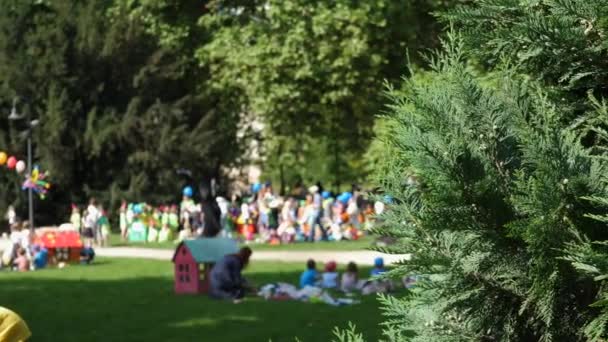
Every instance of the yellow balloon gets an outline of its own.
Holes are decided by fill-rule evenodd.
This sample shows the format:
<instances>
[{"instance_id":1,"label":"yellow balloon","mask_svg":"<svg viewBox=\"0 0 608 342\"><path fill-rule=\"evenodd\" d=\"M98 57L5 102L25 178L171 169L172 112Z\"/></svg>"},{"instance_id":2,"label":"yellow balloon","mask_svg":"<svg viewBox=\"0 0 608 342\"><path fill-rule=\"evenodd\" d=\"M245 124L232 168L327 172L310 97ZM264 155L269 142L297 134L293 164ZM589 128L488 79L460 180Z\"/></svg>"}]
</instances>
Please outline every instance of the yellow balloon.
<instances>
[{"instance_id":1,"label":"yellow balloon","mask_svg":"<svg viewBox=\"0 0 608 342\"><path fill-rule=\"evenodd\" d=\"M34 169L32 172L31 178L32 182L36 182L38 180L39 176L39 171L38 169Z\"/></svg>"},{"instance_id":2,"label":"yellow balloon","mask_svg":"<svg viewBox=\"0 0 608 342\"><path fill-rule=\"evenodd\" d=\"M4 165L6 162L8 157L6 153L4 152L0 152L0 165Z\"/></svg>"}]
</instances>

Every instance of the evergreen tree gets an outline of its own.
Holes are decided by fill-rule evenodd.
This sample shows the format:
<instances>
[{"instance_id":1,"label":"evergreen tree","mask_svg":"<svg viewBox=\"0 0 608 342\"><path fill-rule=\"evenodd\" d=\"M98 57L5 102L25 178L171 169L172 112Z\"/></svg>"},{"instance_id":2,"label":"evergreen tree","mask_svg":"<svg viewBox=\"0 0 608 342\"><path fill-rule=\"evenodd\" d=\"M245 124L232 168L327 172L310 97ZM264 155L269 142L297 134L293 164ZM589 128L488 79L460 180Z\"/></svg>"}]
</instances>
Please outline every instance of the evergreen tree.
<instances>
[{"instance_id":1,"label":"evergreen tree","mask_svg":"<svg viewBox=\"0 0 608 342\"><path fill-rule=\"evenodd\" d=\"M424 276L420 286L405 298L383 297L387 314L386 335L391 340L442 341L579 341L604 338L604 317L591 304L605 296L599 270L585 265L583 260L590 261L605 249L602 243L608 237L603 223L594 219L604 220L605 209L588 200L603 201L607 189L604 180L606 161L593 149L584 148L576 129L562 122L567 112L551 101L539 85L511 72L497 72L482 78L465 65L462 40L453 37L445 52L436 57L429 78L413 78L406 86L406 91L391 91L393 117L396 123L391 145L401 153L395 159L407 168L395 168L382 178L384 189L396 198L396 202L385 216L386 222L380 230L383 234L399 237L399 242L387 251L412 253L412 258L392 271L392 275L417 274ZM417 182L407 181L413 175Z\"/></svg>"},{"instance_id":2,"label":"evergreen tree","mask_svg":"<svg viewBox=\"0 0 608 342\"><path fill-rule=\"evenodd\" d=\"M507 0L474 0L472 5L458 7L440 16L462 31L470 57L486 67L493 68L507 62L517 70L543 82L548 92L560 105L572 110L572 114L564 117L570 120L591 109L586 96L587 92L591 92L600 98L608 96L606 85L608 81L608 8L605 0L547 0L529 1Z\"/></svg>"},{"instance_id":3,"label":"evergreen tree","mask_svg":"<svg viewBox=\"0 0 608 342\"><path fill-rule=\"evenodd\" d=\"M392 275L424 274L421 286L403 299L384 297L387 319L385 332L388 340L442 341L606 341L608 316L606 226L606 126L608 122L605 81L608 70L605 34L608 15L604 0L553 0L541 1L477 0L441 15L461 33L447 45L446 52L435 58L432 73L415 75L403 90L391 91L394 138L388 141L397 152L389 163L382 163L380 181L383 188L397 199L379 232L401 238L388 252L412 253L412 259L399 266Z\"/></svg>"},{"instance_id":4,"label":"evergreen tree","mask_svg":"<svg viewBox=\"0 0 608 342\"><path fill-rule=\"evenodd\" d=\"M603 341L607 338L606 252L606 160L605 156L607 115L604 83L607 72L605 34L607 13L604 1L540 1L481 0L442 15L462 31L458 38L451 40L444 53L436 58L430 77L415 76L402 91L391 92L393 119L396 123L390 143L397 152L397 169L380 177L384 189L396 197L397 202L386 216L386 225L380 230L384 234L400 237L400 242L388 251L413 253L412 259L394 270L394 275L417 273L424 276L421 286L404 299L385 297L387 337L392 340L441 341ZM479 75L470 65L480 66L490 75Z\"/></svg>"}]
</instances>

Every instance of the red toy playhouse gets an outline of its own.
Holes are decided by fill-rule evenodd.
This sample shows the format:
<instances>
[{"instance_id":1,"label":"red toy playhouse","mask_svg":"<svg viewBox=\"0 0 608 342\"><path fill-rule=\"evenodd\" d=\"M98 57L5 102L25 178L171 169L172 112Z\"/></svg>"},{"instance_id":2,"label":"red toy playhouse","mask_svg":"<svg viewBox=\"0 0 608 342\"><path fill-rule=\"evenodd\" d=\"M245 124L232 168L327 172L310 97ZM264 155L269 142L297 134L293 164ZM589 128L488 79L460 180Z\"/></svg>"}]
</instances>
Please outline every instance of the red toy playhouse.
<instances>
[{"instance_id":1,"label":"red toy playhouse","mask_svg":"<svg viewBox=\"0 0 608 342\"><path fill-rule=\"evenodd\" d=\"M208 275L213 265L227 254L237 253L238 249L237 243L234 240L226 238L200 238L192 240L184 240L177 246L172 260L174 264L175 280L174 290L178 294L188 294L207 293L209 285Z\"/></svg>"},{"instance_id":2,"label":"red toy playhouse","mask_svg":"<svg viewBox=\"0 0 608 342\"><path fill-rule=\"evenodd\" d=\"M33 242L44 247L48 250L49 262L51 263L64 262L71 262L78 263L80 259L80 253L83 247L83 244L80 235L77 231L69 230L63 230L56 228L41 228L36 230L36 234Z\"/></svg>"}]
</instances>

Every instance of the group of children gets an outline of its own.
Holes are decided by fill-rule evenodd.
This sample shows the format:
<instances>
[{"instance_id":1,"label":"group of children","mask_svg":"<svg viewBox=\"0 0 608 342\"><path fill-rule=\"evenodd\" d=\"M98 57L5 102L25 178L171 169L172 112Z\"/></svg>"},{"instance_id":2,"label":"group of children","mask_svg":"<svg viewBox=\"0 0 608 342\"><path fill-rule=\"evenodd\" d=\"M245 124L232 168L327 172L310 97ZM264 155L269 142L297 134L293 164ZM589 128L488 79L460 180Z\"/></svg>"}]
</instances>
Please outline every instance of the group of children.
<instances>
[{"instance_id":1,"label":"group of children","mask_svg":"<svg viewBox=\"0 0 608 342\"><path fill-rule=\"evenodd\" d=\"M394 287L393 281L375 278L386 271L383 258L379 257L374 260L374 267L370 272L370 279L360 279L357 263L353 262L348 263L346 270L341 276L337 270L337 263L334 261L327 262L323 272L317 271L316 262L310 258L307 262L306 269L300 276L300 287L304 288L308 286L329 289L339 290L345 293L351 293L360 290L362 294L366 294L393 291Z\"/></svg>"},{"instance_id":2,"label":"group of children","mask_svg":"<svg viewBox=\"0 0 608 342\"><path fill-rule=\"evenodd\" d=\"M385 203L367 201L358 191L348 192L336 195L315 185L300 193L287 197L277 196L269 182L252 188L251 196L243 199L234 195L231 201L217 196L216 201L221 213L220 223L223 230L222 235L272 244L290 243L298 241L324 241L357 240L374 224L377 215L384 211ZM194 202L192 187L185 187L181 204L154 206L144 203L128 203L124 201L120 207L118 220L122 239L132 242L154 242L177 241L202 235L204 227L202 205ZM104 208L92 199L82 215L77 205L72 205L72 215L70 221L75 230L80 231L84 238L101 246L107 245L110 232L110 224Z\"/></svg>"},{"instance_id":3,"label":"group of children","mask_svg":"<svg viewBox=\"0 0 608 342\"><path fill-rule=\"evenodd\" d=\"M119 215L119 221L122 240L128 240L132 242L162 242L171 241L178 231L180 224L179 219L178 210L176 205L163 205L154 207L146 203L129 203L123 202L120 208Z\"/></svg>"},{"instance_id":4,"label":"group of children","mask_svg":"<svg viewBox=\"0 0 608 342\"><path fill-rule=\"evenodd\" d=\"M371 271L369 279L360 279L357 265L353 262L348 263L345 273L339 275L336 262L332 261L326 263L323 272L319 272L315 261L311 259L306 262L306 269L300 276L299 286L282 282L266 284L261 287L257 294L268 300L292 300L316 302L320 302L335 306L349 305L356 304L359 300L352 298L356 291L364 295L389 292L396 289L395 283L390 279L383 278L378 276L386 272L383 258L379 257L374 260L374 267ZM408 276L403 278L403 284L407 289L416 286L417 276ZM345 294L348 298L337 298L333 296L339 293Z\"/></svg>"},{"instance_id":5,"label":"group of children","mask_svg":"<svg viewBox=\"0 0 608 342\"><path fill-rule=\"evenodd\" d=\"M75 204L71 205L72 210L70 218L70 223L61 227L65 229L72 229L78 231L85 240L88 245L108 246L109 242L109 237L111 232L110 223L107 214L102 205L97 203L96 199L91 198L88 205L82 214L79 207Z\"/></svg>"},{"instance_id":6,"label":"group of children","mask_svg":"<svg viewBox=\"0 0 608 342\"><path fill-rule=\"evenodd\" d=\"M128 203L124 200L120 206L118 219L122 241L128 240L132 242L163 242L172 240L177 233L180 225L178 210L176 205L163 205L156 207L146 203ZM75 230L79 231L86 240L100 246L104 246L108 245L111 228L107 214L101 205L97 205L95 199L91 199L89 204L84 211L82 215L78 206L73 204L70 220L70 224Z\"/></svg>"},{"instance_id":7,"label":"group of children","mask_svg":"<svg viewBox=\"0 0 608 342\"><path fill-rule=\"evenodd\" d=\"M43 246L32 243L33 239L30 235L30 231L27 223L16 222L11 227L10 235L5 233L0 238L0 270L4 270L24 272L46 268L49 262L54 260L50 260L49 251ZM88 264L93 261L95 254L94 250L90 244L85 244L80 252L80 262Z\"/></svg>"},{"instance_id":8,"label":"group of children","mask_svg":"<svg viewBox=\"0 0 608 342\"><path fill-rule=\"evenodd\" d=\"M162 205L155 207L147 203L131 203L127 204L124 200L120 208L119 217L120 229L122 238L131 242L146 242L151 243L156 242L177 241L202 235L203 221L202 208L201 204L195 203L193 199L193 191L191 187L185 187L183 190L183 198L179 208L176 204L166 205Z\"/></svg>"},{"instance_id":9,"label":"group of children","mask_svg":"<svg viewBox=\"0 0 608 342\"><path fill-rule=\"evenodd\" d=\"M357 191L343 193L337 196L328 191L322 191L318 185L312 186L304 193L287 197L276 196L270 183L253 188L252 196L241 201L236 197L229 203L225 203L227 213L223 219L229 232L235 232L248 240L254 240L257 232L259 242L267 242L271 244L290 243L297 241L324 241L355 240L361 237L373 224L375 220L375 216L383 211L385 204L381 202L375 203L368 201Z\"/></svg>"}]
</instances>

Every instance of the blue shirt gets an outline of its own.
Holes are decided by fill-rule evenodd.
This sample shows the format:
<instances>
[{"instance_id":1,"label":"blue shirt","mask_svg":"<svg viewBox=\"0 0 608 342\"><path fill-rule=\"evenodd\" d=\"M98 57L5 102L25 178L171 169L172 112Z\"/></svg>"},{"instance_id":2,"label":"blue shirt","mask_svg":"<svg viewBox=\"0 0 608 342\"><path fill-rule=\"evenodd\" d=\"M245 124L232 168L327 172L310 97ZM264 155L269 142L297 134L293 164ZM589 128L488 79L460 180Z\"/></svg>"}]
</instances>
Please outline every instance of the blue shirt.
<instances>
[{"instance_id":1,"label":"blue shirt","mask_svg":"<svg viewBox=\"0 0 608 342\"><path fill-rule=\"evenodd\" d=\"M315 286L315 284L317 277L317 271L314 269L310 269L303 272L300 278L300 287L303 288L306 286Z\"/></svg>"},{"instance_id":2,"label":"blue shirt","mask_svg":"<svg viewBox=\"0 0 608 342\"><path fill-rule=\"evenodd\" d=\"M43 268L47 265L48 261L48 251L44 248L43 248L35 254L34 259L34 265L36 269L41 269Z\"/></svg>"},{"instance_id":3,"label":"blue shirt","mask_svg":"<svg viewBox=\"0 0 608 342\"><path fill-rule=\"evenodd\" d=\"M371 271L371 276L376 276L381 274L385 272L385 269L383 268L373 268Z\"/></svg>"}]
</instances>

